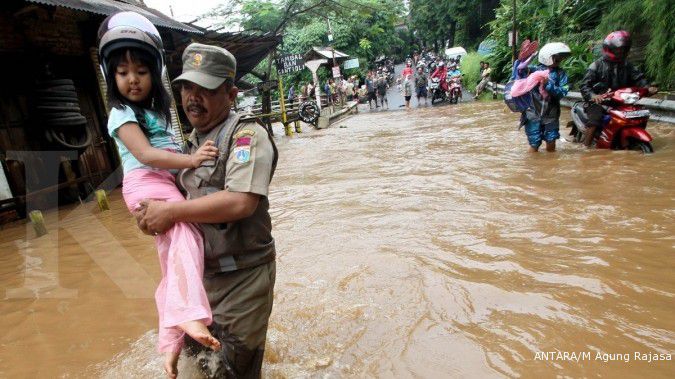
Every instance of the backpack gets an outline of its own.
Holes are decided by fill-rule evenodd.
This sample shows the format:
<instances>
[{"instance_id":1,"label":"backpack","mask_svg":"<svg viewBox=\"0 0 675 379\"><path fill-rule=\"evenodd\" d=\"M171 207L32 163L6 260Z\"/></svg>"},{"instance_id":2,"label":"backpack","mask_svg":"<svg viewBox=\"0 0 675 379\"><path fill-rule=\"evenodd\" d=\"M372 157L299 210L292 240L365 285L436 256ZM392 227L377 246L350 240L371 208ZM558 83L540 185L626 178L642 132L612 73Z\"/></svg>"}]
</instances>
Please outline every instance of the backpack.
<instances>
[{"instance_id":1,"label":"backpack","mask_svg":"<svg viewBox=\"0 0 675 379\"><path fill-rule=\"evenodd\" d=\"M526 110L534 107L531 91L518 97L511 97L511 89L515 81L510 81L505 85L504 92L504 99L505 103L509 109L513 112L521 113L526 111Z\"/></svg>"}]
</instances>

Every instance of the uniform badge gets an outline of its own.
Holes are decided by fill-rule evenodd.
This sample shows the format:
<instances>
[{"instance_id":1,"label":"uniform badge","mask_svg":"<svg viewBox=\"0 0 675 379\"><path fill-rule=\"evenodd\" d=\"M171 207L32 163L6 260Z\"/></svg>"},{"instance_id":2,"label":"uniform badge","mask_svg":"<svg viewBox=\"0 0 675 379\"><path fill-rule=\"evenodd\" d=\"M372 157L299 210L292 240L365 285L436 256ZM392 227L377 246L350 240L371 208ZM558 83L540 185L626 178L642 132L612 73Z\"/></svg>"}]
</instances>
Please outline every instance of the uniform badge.
<instances>
[{"instance_id":1,"label":"uniform badge","mask_svg":"<svg viewBox=\"0 0 675 379\"><path fill-rule=\"evenodd\" d=\"M234 161L241 164L246 163L250 161L250 145L245 145L247 146L237 146L234 150Z\"/></svg>"},{"instance_id":2,"label":"uniform badge","mask_svg":"<svg viewBox=\"0 0 675 379\"><path fill-rule=\"evenodd\" d=\"M198 53L196 53L193 58L193 63L196 68L198 68L201 66L203 59L203 58L202 54Z\"/></svg>"},{"instance_id":3,"label":"uniform badge","mask_svg":"<svg viewBox=\"0 0 675 379\"><path fill-rule=\"evenodd\" d=\"M236 139L241 138L239 137L244 137L248 136L252 137L255 135L255 131L248 129L243 129L235 134L234 137Z\"/></svg>"},{"instance_id":4,"label":"uniform badge","mask_svg":"<svg viewBox=\"0 0 675 379\"><path fill-rule=\"evenodd\" d=\"M235 134L234 159L236 163L240 163L241 164L249 162L251 157L251 147L253 136L255 132L248 130L243 130Z\"/></svg>"}]
</instances>

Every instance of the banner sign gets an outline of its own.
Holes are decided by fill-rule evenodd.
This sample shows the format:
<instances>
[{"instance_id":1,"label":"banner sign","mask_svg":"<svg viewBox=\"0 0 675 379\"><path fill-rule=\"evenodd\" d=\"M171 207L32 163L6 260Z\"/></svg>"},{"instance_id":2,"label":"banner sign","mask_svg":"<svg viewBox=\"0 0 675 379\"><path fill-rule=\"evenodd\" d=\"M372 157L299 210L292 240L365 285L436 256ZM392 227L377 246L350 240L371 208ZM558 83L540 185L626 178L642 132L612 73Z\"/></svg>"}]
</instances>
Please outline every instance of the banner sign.
<instances>
[{"instance_id":1,"label":"banner sign","mask_svg":"<svg viewBox=\"0 0 675 379\"><path fill-rule=\"evenodd\" d=\"M340 68L339 66L335 66L333 67L332 68L333 78L339 78L341 75Z\"/></svg>"},{"instance_id":2,"label":"banner sign","mask_svg":"<svg viewBox=\"0 0 675 379\"><path fill-rule=\"evenodd\" d=\"M347 69L358 68L359 66L359 62L358 58L352 58L354 59L346 60L344 63L344 68Z\"/></svg>"},{"instance_id":3,"label":"banner sign","mask_svg":"<svg viewBox=\"0 0 675 379\"><path fill-rule=\"evenodd\" d=\"M304 68L304 61L301 54L290 54L279 57L276 61L277 70L281 75L290 73L300 71Z\"/></svg>"}]
</instances>

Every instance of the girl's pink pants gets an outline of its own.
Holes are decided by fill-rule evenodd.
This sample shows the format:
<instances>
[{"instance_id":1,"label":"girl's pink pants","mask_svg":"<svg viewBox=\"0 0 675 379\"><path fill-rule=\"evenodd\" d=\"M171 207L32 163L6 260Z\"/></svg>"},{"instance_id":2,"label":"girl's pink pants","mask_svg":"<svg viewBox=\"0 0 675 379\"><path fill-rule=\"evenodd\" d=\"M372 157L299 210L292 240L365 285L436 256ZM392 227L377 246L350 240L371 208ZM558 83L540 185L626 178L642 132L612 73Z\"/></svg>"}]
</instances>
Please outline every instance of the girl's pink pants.
<instances>
[{"instance_id":1,"label":"girl's pink pants","mask_svg":"<svg viewBox=\"0 0 675 379\"><path fill-rule=\"evenodd\" d=\"M161 270L162 278L156 291L155 296L159 317L159 332L158 351L163 352L179 352L183 345L184 332L177 325L189 321L198 320L209 326L212 321L211 309L202 282L204 264L203 255L203 242L201 234L194 225L187 223L176 223L173 227L155 238ZM152 199L170 201L183 201L184 197L176 187L174 176L166 170L135 169L125 174L123 182L123 196L129 210L134 211L143 199Z\"/></svg>"}]
</instances>

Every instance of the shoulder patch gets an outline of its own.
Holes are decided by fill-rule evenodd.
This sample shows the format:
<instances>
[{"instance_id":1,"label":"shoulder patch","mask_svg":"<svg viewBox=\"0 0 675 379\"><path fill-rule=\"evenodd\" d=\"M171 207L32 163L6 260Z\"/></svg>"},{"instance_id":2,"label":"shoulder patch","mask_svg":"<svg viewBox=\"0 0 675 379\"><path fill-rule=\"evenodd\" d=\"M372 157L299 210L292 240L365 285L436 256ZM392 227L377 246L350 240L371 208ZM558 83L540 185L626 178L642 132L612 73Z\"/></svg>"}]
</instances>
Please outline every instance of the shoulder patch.
<instances>
[{"instance_id":1,"label":"shoulder patch","mask_svg":"<svg viewBox=\"0 0 675 379\"><path fill-rule=\"evenodd\" d=\"M243 129L234 134L234 139L238 139L242 137L250 136L251 137L255 135L255 131L254 131L250 129Z\"/></svg>"},{"instance_id":2,"label":"shoulder patch","mask_svg":"<svg viewBox=\"0 0 675 379\"><path fill-rule=\"evenodd\" d=\"M241 164L243 164L249 162L251 157L251 149L250 145L247 145L243 146L236 146L233 152L234 154L234 162Z\"/></svg>"}]
</instances>

